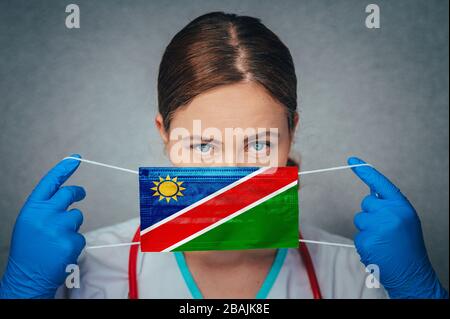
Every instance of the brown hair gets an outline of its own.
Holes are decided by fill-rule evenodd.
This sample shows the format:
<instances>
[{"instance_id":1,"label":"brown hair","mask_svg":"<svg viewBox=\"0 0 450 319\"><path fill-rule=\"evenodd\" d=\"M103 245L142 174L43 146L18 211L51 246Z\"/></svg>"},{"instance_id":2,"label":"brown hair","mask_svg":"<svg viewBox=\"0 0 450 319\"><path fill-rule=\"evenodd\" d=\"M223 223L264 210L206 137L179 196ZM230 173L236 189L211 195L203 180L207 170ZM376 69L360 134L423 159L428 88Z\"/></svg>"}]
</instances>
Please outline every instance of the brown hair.
<instances>
[{"instance_id":1,"label":"brown hair","mask_svg":"<svg viewBox=\"0 0 450 319\"><path fill-rule=\"evenodd\" d=\"M288 49L278 37L256 18L221 12L211 12L198 17L192 21L176 34L170 42L164 53L159 67L158 82L158 108L163 120L164 129L168 132L173 115L178 108L186 105L198 95L218 86L246 81L254 81L263 86L271 96L285 107L287 116L289 131L294 131L294 120L297 110L297 79L291 54ZM299 166L295 160L289 158L287 166Z\"/></svg>"},{"instance_id":2,"label":"brown hair","mask_svg":"<svg viewBox=\"0 0 450 319\"><path fill-rule=\"evenodd\" d=\"M210 89L223 85L232 84L243 81L254 81L263 86L275 100L285 106L290 131L294 129L294 119L297 108L297 80L293 61L289 50L276 35L265 26L256 18L221 12L211 12L193 20L174 36L164 52L160 65L158 79L158 101L159 111L163 119L164 128L168 132L173 114L179 108L186 105L198 95Z\"/></svg>"}]
</instances>

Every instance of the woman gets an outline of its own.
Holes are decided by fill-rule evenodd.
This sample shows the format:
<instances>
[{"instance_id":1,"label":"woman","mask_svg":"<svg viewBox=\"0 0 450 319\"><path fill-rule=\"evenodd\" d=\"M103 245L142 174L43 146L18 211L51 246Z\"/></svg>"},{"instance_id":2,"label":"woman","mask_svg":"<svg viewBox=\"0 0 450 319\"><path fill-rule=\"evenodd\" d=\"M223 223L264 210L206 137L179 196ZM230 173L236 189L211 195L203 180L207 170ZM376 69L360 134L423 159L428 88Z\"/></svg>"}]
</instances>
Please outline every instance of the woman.
<instances>
[{"instance_id":1,"label":"woman","mask_svg":"<svg viewBox=\"0 0 450 319\"><path fill-rule=\"evenodd\" d=\"M266 157L276 155L277 166L293 165L288 156L299 119L297 111L296 75L290 52L280 39L255 18L215 12L198 17L179 32L168 45L161 61L158 80L158 96L159 112L155 121L171 161L176 165L224 165L224 161L211 161L225 154L233 154L227 165L248 165L250 158L257 160L255 167ZM340 247L311 246L307 254L300 256L297 249L269 249L238 251L215 251L172 253L139 253L137 257L137 274L139 298L318 298L317 290L311 290L313 279L306 267L310 255L321 296L327 298L402 298L439 298L447 296L430 264L423 242L419 221L413 208L395 186L372 167L358 167L353 170L372 190L362 203L362 212L356 215L355 223L360 231L355 240L356 250ZM61 186L79 166L79 160L64 160L47 174L29 197L16 222L7 269L2 279L0 292L3 297L18 298L53 298L59 286L58 296L73 298L126 298L130 296L129 274L129 247L123 247L87 250L78 259L86 241L78 232L83 217L78 209L66 211L71 204L84 198L84 190L77 186ZM263 134L252 140L237 141L238 150L221 139L213 141L207 136L193 136L195 120L200 120L202 127L212 127L223 133L228 128L276 128L278 135ZM129 242L139 225L138 218L127 222L88 233L85 239L92 245L98 245ZM169 137L175 128L184 128L190 135L184 145L191 153L190 161L181 162L171 150L177 142ZM81 273L80 288L68 289L63 285L68 264L77 263L77 258ZM314 240L346 243L345 239L302 225L303 237ZM364 265L374 264L379 268L384 288L372 288L366 284L367 275ZM353 157L348 164L357 164L363 162Z\"/></svg>"}]
</instances>

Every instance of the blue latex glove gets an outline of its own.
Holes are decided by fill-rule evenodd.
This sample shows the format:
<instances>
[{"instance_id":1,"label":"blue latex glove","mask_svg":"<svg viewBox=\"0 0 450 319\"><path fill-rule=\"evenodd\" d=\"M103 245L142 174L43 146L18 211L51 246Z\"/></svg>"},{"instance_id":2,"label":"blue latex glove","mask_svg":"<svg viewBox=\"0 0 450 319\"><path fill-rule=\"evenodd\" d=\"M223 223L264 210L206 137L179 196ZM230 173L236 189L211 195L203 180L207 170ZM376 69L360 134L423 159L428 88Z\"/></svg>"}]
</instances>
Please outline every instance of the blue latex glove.
<instances>
[{"instance_id":1,"label":"blue latex glove","mask_svg":"<svg viewBox=\"0 0 450 319\"><path fill-rule=\"evenodd\" d=\"M396 186L374 168L367 166L351 168L359 178L369 186L371 194L365 197L361 204L362 212L355 215L354 222L359 231L355 238L355 245L360 256L362 263L366 265L373 264L378 265L380 272L379 280L392 298L448 298L448 294L440 283L428 257L423 238L420 220L414 208ZM353 157L348 160L348 165L361 164L365 162Z\"/></svg>"},{"instance_id":2,"label":"blue latex glove","mask_svg":"<svg viewBox=\"0 0 450 319\"><path fill-rule=\"evenodd\" d=\"M79 165L80 161L67 159L62 161L49 171L45 177L40 181L27 200L18 216L14 227L7 267L0 284L0 298L53 298L58 287L63 284L68 273L65 272L67 264L76 264L79 255L85 245L85 239L78 231L83 219L82 213L77 209L67 210L72 203L82 200L86 195L84 189L78 186L70 186L60 187L73 173Z\"/></svg>"}]
</instances>

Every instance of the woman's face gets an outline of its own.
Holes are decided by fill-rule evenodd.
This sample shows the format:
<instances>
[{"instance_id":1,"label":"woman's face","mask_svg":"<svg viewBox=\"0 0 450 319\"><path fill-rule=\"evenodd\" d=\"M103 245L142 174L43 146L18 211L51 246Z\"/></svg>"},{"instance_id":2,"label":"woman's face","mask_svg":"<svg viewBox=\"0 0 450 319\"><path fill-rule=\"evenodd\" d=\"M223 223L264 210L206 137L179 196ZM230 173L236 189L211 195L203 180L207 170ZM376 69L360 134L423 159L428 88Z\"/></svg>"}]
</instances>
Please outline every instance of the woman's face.
<instances>
[{"instance_id":1,"label":"woman's face","mask_svg":"<svg viewBox=\"0 0 450 319\"><path fill-rule=\"evenodd\" d=\"M263 87L253 82L246 82L218 87L199 95L184 107L180 108L174 113L170 126L169 133L164 130L162 117L158 114L156 118L156 124L162 136L170 161L176 166L285 166L289 155L293 132L289 131L286 111L284 107L270 96Z\"/></svg>"}]
</instances>

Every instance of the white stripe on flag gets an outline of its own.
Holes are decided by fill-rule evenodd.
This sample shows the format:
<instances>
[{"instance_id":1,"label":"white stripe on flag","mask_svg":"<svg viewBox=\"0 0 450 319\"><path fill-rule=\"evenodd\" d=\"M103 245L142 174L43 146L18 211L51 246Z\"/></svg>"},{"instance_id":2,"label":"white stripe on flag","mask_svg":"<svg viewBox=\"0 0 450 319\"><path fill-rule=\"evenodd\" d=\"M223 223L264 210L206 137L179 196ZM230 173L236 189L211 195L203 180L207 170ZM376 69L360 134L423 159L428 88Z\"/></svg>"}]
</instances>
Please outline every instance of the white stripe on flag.
<instances>
[{"instance_id":1,"label":"white stripe on flag","mask_svg":"<svg viewBox=\"0 0 450 319\"><path fill-rule=\"evenodd\" d=\"M296 185L297 185L298 181L295 181L291 183L264 197L243 208L228 216L209 226L188 237L169 247L161 251L163 252L168 252L195 238L218 226L235 217L268 200Z\"/></svg>"}]
</instances>

